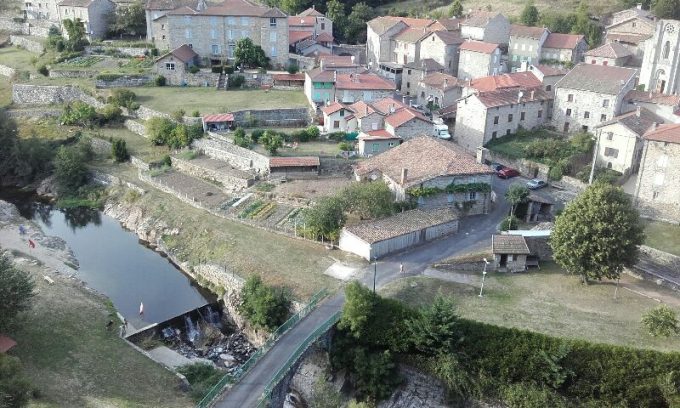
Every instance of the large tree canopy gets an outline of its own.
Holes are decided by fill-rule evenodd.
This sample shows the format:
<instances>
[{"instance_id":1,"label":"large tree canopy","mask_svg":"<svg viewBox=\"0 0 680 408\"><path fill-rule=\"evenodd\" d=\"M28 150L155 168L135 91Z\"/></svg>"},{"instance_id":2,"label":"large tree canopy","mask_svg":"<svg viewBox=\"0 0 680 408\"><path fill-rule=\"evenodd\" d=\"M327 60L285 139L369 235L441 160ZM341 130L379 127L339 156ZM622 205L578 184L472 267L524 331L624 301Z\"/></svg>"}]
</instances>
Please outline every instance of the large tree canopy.
<instances>
[{"instance_id":1,"label":"large tree canopy","mask_svg":"<svg viewBox=\"0 0 680 408\"><path fill-rule=\"evenodd\" d=\"M2 255L0 258L0 300L0 330L9 326L14 320L17 314L28 309L30 306L31 300L34 296L34 283L30 276L25 272L16 268L8 257Z\"/></svg>"},{"instance_id":2,"label":"large tree canopy","mask_svg":"<svg viewBox=\"0 0 680 408\"><path fill-rule=\"evenodd\" d=\"M639 215L622 189L603 183L597 183L588 188L566 207L562 215L557 218L550 240L556 262L572 273L580 274L583 280L608 278L617 279L624 267L629 267L636 263L638 254L638 247L644 240L643 230L639 220Z\"/></svg>"},{"instance_id":3,"label":"large tree canopy","mask_svg":"<svg viewBox=\"0 0 680 408\"><path fill-rule=\"evenodd\" d=\"M243 38L237 41L234 53L237 65L253 66L266 68L269 64L269 59L265 54L263 50L260 46L254 44L250 38Z\"/></svg>"},{"instance_id":4,"label":"large tree canopy","mask_svg":"<svg viewBox=\"0 0 680 408\"><path fill-rule=\"evenodd\" d=\"M146 17L143 3L139 0L138 0L126 7L117 7L115 14L111 19L111 22L109 26L109 32L113 35L121 35L146 36Z\"/></svg>"}]
</instances>

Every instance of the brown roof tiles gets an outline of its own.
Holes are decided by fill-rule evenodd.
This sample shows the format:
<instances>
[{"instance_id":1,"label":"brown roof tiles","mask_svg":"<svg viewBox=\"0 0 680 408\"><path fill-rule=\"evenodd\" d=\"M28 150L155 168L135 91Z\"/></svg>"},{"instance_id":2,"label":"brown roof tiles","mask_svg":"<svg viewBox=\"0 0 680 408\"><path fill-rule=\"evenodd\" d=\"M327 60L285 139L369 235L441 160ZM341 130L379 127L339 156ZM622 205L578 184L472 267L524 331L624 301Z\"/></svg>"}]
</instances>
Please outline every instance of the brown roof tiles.
<instances>
[{"instance_id":1,"label":"brown roof tiles","mask_svg":"<svg viewBox=\"0 0 680 408\"><path fill-rule=\"evenodd\" d=\"M503 235L494 234L492 237L492 252L495 254L531 254L523 236L519 235L501 234Z\"/></svg>"},{"instance_id":2,"label":"brown roof tiles","mask_svg":"<svg viewBox=\"0 0 680 408\"><path fill-rule=\"evenodd\" d=\"M368 243L374 243L418 231L429 227L446 223L458 219L457 215L453 210L446 208L439 208L441 209L427 210L418 209L402 212L390 217L348 226L343 229Z\"/></svg>"},{"instance_id":3,"label":"brown roof tiles","mask_svg":"<svg viewBox=\"0 0 680 408\"><path fill-rule=\"evenodd\" d=\"M544 49L548 48L557 49L574 49L580 41L584 39L583 35L576 34L572 34L550 33L547 38L543 45Z\"/></svg>"},{"instance_id":4,"label":"brown roof tiles","mask_svg":"<svg viewBox=\"0 0 680 408\"><path fill-rule=\"evenodd\" d=\"M493 53L499 46L498 44L479 41L464 41L460 46L460 50L463 50L489 54Z\"/></svg>"},{"instance_id":5,"label":"brown roof tiles","mask_svg":"<svg viewBox=\"0 0 680 408\"><path fill-rule=\"evenodd\" d=\"M651 129L644 134L644 139L654 141L665 142L677 144L680 144L680 124L664 124L660 125L656 128Z\"/></svg>"}]
</instances>

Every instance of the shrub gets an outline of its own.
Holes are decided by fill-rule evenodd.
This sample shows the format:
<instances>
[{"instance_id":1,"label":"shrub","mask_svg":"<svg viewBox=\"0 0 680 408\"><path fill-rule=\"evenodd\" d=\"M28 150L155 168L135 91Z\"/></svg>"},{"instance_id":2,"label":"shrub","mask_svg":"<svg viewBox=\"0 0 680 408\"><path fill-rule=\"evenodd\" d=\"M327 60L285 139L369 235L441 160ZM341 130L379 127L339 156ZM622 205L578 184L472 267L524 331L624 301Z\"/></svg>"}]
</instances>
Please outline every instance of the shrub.
<instances>
[{"instance_id":1,"label":"shrub","mask_svg":"<svg viewBox=\"0 0 680 408\"><path fill-rule=\"evenodd\" d=\"M224 66L224 70L227 75L235 74L234 73L235 71L233 66L229 65L225 65L227 66Z\"/></svg>"},{"instance_id":2,"label":"shrub","mask_svg":"<svg viewBox=\"0 0 680 408\"><path fill-rule=\"evenodd\" d=\"M159 162L160 165L162 166L171 167L172 165L172 161L169 155L165 155Z\"/></svg>"},{"instance_id":3,"label":"shrub","mask_svg":"<svg viewBox=\"0 0 680 408\"><path fill-rule=\"evenodd\" d=\"M191 74L195 74L199 72L200 70L200 68L194 65L190 67L189 71Z\"/></svg>"},{"instance_id":4,"label":"shrub","mask_svg":"<svg viewBox=\"0 0 680 408\"><path fill-rule=\"evenodd\" d=\"M584 132L574 135L570 140L570 145L579 153L586 154L591 153L594 146L594 141L591 134Z\"/></svg>"},{"instance_id":5,"label":"shrub","mask_svg":"<svg viewBox=\"0 0 680 408\"><path fill-rule=\"evenodd\" d=\"M60 122L65 125L93 126L98 118L95 108L81 101L75 101L66 105L60 118Z\"/></svg>"},{"instance_id":6,"label":"shrub","mask_svg":"<svg viewBox=\"0 0 680 408\"><path fill-rule=\"evenodd\" d=\"M264 130L260 129L256 129L252 131L250 136L253 143L258 143L261 137L265 132Z\"/></svg>"},{"instance_id":7,"label":"shrub","mask_svg":"<svg viewBox=\"0 0 680 408\"><path fill-rule=\"evenodd\" d=\"M93 154L89 139L81 137L75 144L67 146L61 146L58 150L54 161L55 173L57 184L57 189L60 195L67 196L71 196L77 193L79 189L85 185L88 181L88 171L86 165L92 158Z\"/></svg>"},{"instance_id":8,"label":"shrub","mask_svg":"<svg viewBox=\"0 0 680 408\"><path fill-rule=\"evenodd\" d=\"M5 354L0 354L0 395L2 398L3 407L22 407L27 405L30 400L31 385L25 376L19 359L15 357Z\"/></svg>"},{"instance_id":9,"label":"shrub","mask_svg":"<svg viewBox=\"0 0 680 408\"><path fill-rule=\"evenodd\" d=\"M124 75L123 74L109 73L101 73L96 76L96 80L98 80L108 82L114 81L120 78L124 77Z\"/></svg>"},{"instance_id":10,"label":"shrub","mask_svg":"<svg viewBox=\"0 0 680 408\"><path fill-rule=\"evenodd\" d=\"M245 132L242 128L237 128L235 132L234 133L234 144L240 147L247 148L251 147L250 146L250 141Z\"/></svg>"},{"instance_id":11,"label":"shrub","mask_svg":"<svg viewBox=\"0 0 680 408\"><path fill-rule=\"evenodd\" d=\"M129 155L126 144L126 141L122 139L117 138L112 141L112 153L113 159L117 162L124 162L129 160Z\"/></svg>"},{"instance_id":12,"label":"shrub","mask_svg":"<svg viewBox=\"0 0 680 408\"><path fill-rule=\"evenodd\" d=\"M111 93L107 100L109 104L110 103L117 106L124 107L131 109L135 107L137 96L134 92L126 89L114 89ZM138 103L136 107L138 108Z\"/></svg>"},{"instance_id":13,"label":"shrub","mask_svg":"<svg viewBox=\"0 0 680 408\"><path fill-rule=\"evenodd\" d=\"M122 111L119 107L109 104L107 104L98 111L99 116L102 123L112 123L121 121L122 117Z\"/></svg>"},{"instance_id":14,"label":"shrub","mask_svg":"<svg viewBox=\"0 0 680 408\"><path fill-rule=\"evenodd\" d=\"M156 86L161 87L165 86L167 82L166 78L164 77L165 76L159 75L155 78L154 82Z\"/></svg>"},{"instance_id":15,"label":"shrub","mask_svg":"<svg viewBox=\"0 0 680 408\"><path fill-rule=\"evenodd\" d=\"M186 111L183 109L179 109L173 112L172 111L171 117L176 121L180 123L184 122L183 121L184 115L185 117Z\"/></svg>"},{"instance_id":16,"label":"shrub","mask_svg":"<svg viewBox=\"0 0 680 408\"><path fill-rule=\"evenodd\" d=\"M206 363L195 363L178 367L177 370L180 374L184 375L191 386L191 397L196 401L200 401L211 388L220 381L223 376L222 372L211 365Z\"/></svg>"},{"instance_id":17,"label":"shrub","mask_svg":"<svg viewBox=\"0 0 680 408\"><path fill-rule=\"evenodd\" d=\"M320 199L315 205L308 209L304 210L303 215L306 230L304 235L311 234L315 239L323 237L330 240L337 240L340 230L344 224L346 219L344 212L344 205L339 198L331 196Z\"/></svg>"},{"instance_id":18,"label":"shrub","mask_svg":"<svg viewBox=\"0 0 680 408\"><path fill-rule=\"evenodd\" d=\"M512 216L514 217L508 217L503 220L500 225L500 228L502 231L513 230L517 229L519 225L520 220L516 217Z\"/></svg>"},{"instance_id":19,"label":"shrub","mask_svg":"<svg viewBox=\"0 0 680 408\"><path fill-rule=\"evenodd\" d=\"M44 76L49 76L49 71L45 64L43 64L37 67L37 72Z\"/></svg>"},{"instance_id":20,"label":"shrub","mask_svg":"<svg viewBox=\"0 0 680 408\"><path fill-rule=\"evenodd\" d=\"M342 151L348 151L346 152L352 151L354 150L354 146L353 143L347 141L343 141L338 144L338 148Z\"/></svg>"},{"instance_id":21,"label":"shrub","mask_svg":"<svg viewBox=\"0 0 680 408\"><path fill-rule=\"evenodd\" d=\"M299 73L299 67L297 63L295 62L291 62L287 67L287 72L290 74L296 74L298 71Z\"/></svg>"},{"instance_id":22,"label":"shrub","mask_svg":"<svg viewBox=\"0 0 680 408\"><path fill-rule=\"evenodd\" d=\"M347 135L345 132L335 132L327 134L327 138L330 140L340 142L340 141L344 141Z\"/></svg>"},{"instance_id":23,"label":"shrub","mask_svg":"<svg viewBox=\"0 0 680 408\"><path fill-rule=\"evenodd\" d=\"M148 120L147 121L145 126L147 135L149 135L149 138L153 144L158 145L163 145L167 144L167 141L176 124L170 120L166 118L155 117Z\"/></svg>"},{"instance_id":24,"label":"shrub","mask_svg":"<svg viewBox=\"0 0 680 408\"><path fill-rule=\"evenodd\" d=\"M313 126L309 126L306 130L307 135L309 140L315 140L319 138L320 132L319 128L317 126L311 125Z\"/></svg>"},{"instance_id":25,"label":"shrub","mask_svg":"<svg viewBox=\"0 0 680 408\"><path fill-rule=\"evenodd\" d=\"M254 326L263 328L271 331L275 329L286 321L289 314L290 301L288 293L281 288L275 288L264 284L259 276L255 275L250 275L241 291L241 303L238 308L244 315Z\"/></svg>"},{"instance_id":26,"label":"shrub","mask_svg":"<svg viewBox=\"0 0 680 408\"><path fill-rule=\"evenodd\" d=\"M196 110L194 110L191 114L192 117L201 117L200 111Z\"/></svg>"},{"instance_id":27,"label":"shrub","mask_svg":"<svg viewBox=\"0 0 680 408\"><path fill-rule=\"evenodd\" d=\"M229 75L228 80L228 88L241 88L245 82L245 78L244 76L239 74L234 74L236 75Z\"/></svg>"},{"instance_id":28,"label":"shrub","mask_svg":"<svg viewBox=\"0 0 680 408\"><path fill-rule=\"evenodd\" d=\"M566 408L567 405L563 397L549 389L532 385L518 383L509 385L502 390L502 396L504 404L511 408L542 408L546 407L557 408Z\"/></svg>"},{"instance_id":29,"label":"shrub","mask_svg":"<svg viewBox=\"0 0 680 408\"><path fill-rule=\"evenodd\" d=\"M274 131L268 130L261 136L259 140L262 145L270 154L274 155L281 146L282 148L284 140L282 136Z\"/></svg>"},{"instance_id":30,"label":"shrub","mask_svg":"<svg viewBox=\"0 0 680 408\"><path fill-rule=\"evenodd\" d=\"M159 54L159 50L155 47L154 46L151 50L151 55L154 56L158 56Z\"/></svg>"},{"instance_id":31,"label":"shrub","mask_svg":"<svg viewBox=\"0 0 680 408\"><path fill-rule=\"evenodd\" d=\"M675 311L674 311L666 305L660 305L644 314L642 318L642 323L651 336L658 337L668 337L679 332L677 315Z\"/></svg>"}]
</instances>

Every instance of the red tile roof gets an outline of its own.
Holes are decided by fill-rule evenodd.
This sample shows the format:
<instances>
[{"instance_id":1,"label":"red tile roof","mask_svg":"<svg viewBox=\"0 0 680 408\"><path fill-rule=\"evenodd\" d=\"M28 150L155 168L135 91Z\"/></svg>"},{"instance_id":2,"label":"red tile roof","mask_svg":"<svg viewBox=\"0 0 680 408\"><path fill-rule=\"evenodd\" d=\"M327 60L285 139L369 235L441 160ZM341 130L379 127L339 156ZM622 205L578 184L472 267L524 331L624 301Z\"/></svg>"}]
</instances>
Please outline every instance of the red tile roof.
<instances>
[{"instance_id":1,"label":"red tile roof","mask_svg":"<svg viewBox=\"0 0 680 408\"><path fill-rule=\"evenodd\" d=\"M418 136L394 148L357 164L355 170L358 175L365 175L377 171L389 177L396 182L407 188L441 176L455 176L485 174L493 174L489 167L476 162L475 157L464 151L458 146L450 142L440 140L430 136ZM401 172L403 168L407 169L407 176L406 183L401 184Z\"/></svg>"},{"instance_id":2,"label":"red tile roof","mask_svg":"<svg viewBox=\"0 0 680 408\"><path fill-rule=\"evenodd\" d=\"M466 19L461 22L462 25L477 27L486 27L490 20L494 18L501 13L495 12L491 12L479 10L470 14Z\"/></svg>"},{"instance_id":3,"label":"red tile roof","mask_svg":"<svg viewBox=\"0 0 680 408\"><path fill-rule=\"evenodd\" d=\"M429 35L430 31L428 28L417 28L409 27L400 32L393 40L410 43L416 43L425 37Z\"/></svg>"},{"instance_id":4,"label":"red tile roof","mask_svg":"<svg viewBox=\"0 0 680 408\"><path fill-rule=\"evenodd\" d=\"M307 71L305 75L308 75L312 81L317 82L335 82L335 71L329 70L325 70L321 68L314 68L314 69Z\"/></svg>"},{"instance_id":5,"label":"red tile roof","mask_svg":"<svg viewBox=\"0 0 680 408\"><path fill-rule=\"evenodd\" d=\"M345 106L338 102L334 102L327 106L325 106L320 110L326 115L330 115L345 108Z\"/></svg>"},{"instance_id":6,"label":"red tile roof","mask_svg":"<svg viewBox=\"0 0 680 408\"><path fill-rule=\"evenodd\" d=\"M619 43L615 42L611 42L603 45L594 49L588 51L583 55L596 57L617 59L631 56L632 54L627 48Z\"/></svg>"},{"instance_id":7,"label":"red tile roof","mask_svg":"<svg viewBox=\"0 0 680 408\"><path fill-rule=\"evenodd\" d=\"M360 133L358 137L359 140L390 140L395 139L397 140L402 139L398 136L393 135L383 128L378 130L374 130Z\"/></svg>"},{"instance_id":8,"label":"red tile roof","mask_svg":"<svg viewBox=\"0 0 680 408\"><path fill-rule=\"evenodd\" d=\"M395 90L396 86L394 82L390 81L372 73L359 74L355 73L351 74L337 74L336 89L341 90L341 89L354 90Z\"/></svg>"},{"instance_id":9,"label":"red tile roof","mask_svg":"<svg viewBox=\"0 0 680 408\"><path fill-rule=\"evenodd\" d=\"M313 6L298 14L298 16L304 16L302 17L310 16L314 16L316 17L323 16L325 15L316 10L314 6Z\"/></svg>"},{"instance_id":10,"label":"red tile roof","mask_svg":"<svg viewBox=\"0 0 680 408\"><path fill-rule=\"evenodd\" d=\"M232 113L227 113L225 114L217 114L207 115L203 117L203 122L205 123L226 122L232 122L234 121L234 117Z\"/></svg>"},{"instance_id":11,"label":"red tile roof","mask_svg":"<svg viewBox=\"0 0 680 408\"><path fill-rule=\"evenodd\" d=\"M358 101L349 106L348 109L354 112L357 118L361 119L377 111L370 105L363 101Z\"/></svg>"},{"instance_id":12,"label":"red tile roof","mask_svg":"<svg viewBox=\"0 0 680 408\"><path fill-rule=\"evenodd\" d=\"M499 46L498 44L479 41L464 41L460 46L460 50L463 50L489 54L493 53Z\"/></svg>"},{"instance_id":13,"label":"red tile roof","mask_svg":"<svg viewBox=\"0 0 680 408\"><path fill-rule=\"evenodd\" d=\"M272 77L274 81L304 81L305 77L303 73L291 74L288 73L284 74L273 74Z\"/></svg>"},{"instance_id":14,"label":"red tile roof","mask_svg":"<svg viewBox=\"0 0 680 408\"><path fill-rule=\"evenodd\" d=\"M419 28L428 27L434 23L434 20L389 16L379 16L367 22L368 26L380 36L395 25L401 22L410 27Z\"/></svg>"},{"instance_id":15,"label":"red tile roof","mask_svg":"<svg viewBox=\"0 0 680 408\"><path fill-rule=\"evenodd\" d=\"M634 102L639 102L648 103L671 106L680 106L680 95L669 95L658 93L642 91L632 90L625 95L624 100Z\"/></svg>"},{"instance_id":16,"label":"red tile roof","mask_svg":"<svg viewBox=\"0 0 680 408\"><path fill-rule=\"evenodd\" d=\"M426 76L421 82L426 85L440 89L445 91L451 89L461 86L457 78L451 75L443 73L433 73Z\"/></svg>"},{"instance_id":17,"label":"red tile roof","mask_svg":"<svg viewBox=\"0 0 680 408\"><path fill-rule=\"evenodd\" d=\"M313 33L308 31L300 31L290 30L289 33L289 44L292 44L291 45L311 37L313 36Z\"/></svg>"},{"instance_id":18,"label":"red tile roof","mask_svg":"<svg viewBox=\"0 0 680 408\"><path fill-rule=\"evenodd\" d=\"M395 129L415 119L420 120L426 122L431 122L425 116L418 112L410 108L402 108L393 113L388 115L385 119L385 123L390 125Z\"/></svg>"},{"instance_id":19,"label":"red tile roof","mask_svg":"<svg viewBox=\"0 0 680 408\"><path fill-rule=\"evenodd\" d=\"M559 49L574 49L580 41L584 39L584 35L572 34L550 33L547 38L543 45L544 49L548 48Z\"/></svg>"},{"instance_id":20,"label":"red tile roof","mask_svg":"<svg viewBox=\"0 0 680 408\"><path fill-rule=\"evenodd\" d=\"M652 37L652 35L646 34L626 34L612 33L608 33L606 37L606 41L616 41L631 44L638 45L642 42Z\"/></svg>"},{"instance_id":21,"label":"red tile roof","mask_svg":"<svg viewBox=\"0 0 680 408\"><path fill-rule=\"evenodd\" d=\"M462 20L458 18L451 18L447 19L443 19L437 20L437 23L442 26L447 30L450 31L455 31L460 30L460 24Z\"/></svg>"},{"instance_id":22,"label":"red tile roof","mask_svg":"<svg viewBox=\"0 0 680 408\"><path fill-rule=\"evenodd\" d=\"M314 26L316 22L316 18L312 16L302 16L304 17L296 16L290 16L292 17L288 17L288 23L289 27L297 26L312 27Z\"/></svg>"},{"instance_id":23,"label":"red tile roof","mask_svg":"<svg viewBox=\"0 0 680 408\"><path fill-rule=\"evenodd\" d=\"M156 61L157 61L169 55L172 55L179 60L185 63L187 63L199 55L190 47L186 44L184 44L179 47L159 57Z\"/></svg>"},{"instance_id":24,"label":"red tile roof","mask_svg":"<svg viewBox=\"0 0 680 408\"><path fill-rule=\"evenodd\" d=\"M358 65L353 60L352 56L343 56L329 55L319 56L319 61L323 64L324 68L338 68L357 67Z\"/></svg>"},{"instance_id":25,"label":"red tile roof","mask_svg":"<svg viewBox=\"0 0 680 408\"><path fill-rule=\"evenodd\" d=\"M269 163L270 168L289 167L299 167L316 166L320 166L320 161L319 157L315 156L309 156L305 157L274 157L270 158Z\"/></svg>"},{"instance_id":26,"label":"red tile roof","mask_svg":"<svg viewBox=\"0 0 680 408\"><path fill-rule=\"evenodd\" d=\"M5 353L18 344L14 340L7 336L0 334L0 353Z\"/></svg>"},{"instance_id":27,"label":"red tile roof","mask_svg":"<svg viewBox=\"0 0 680 408\"><path fill-rule=\"evenodd\" d=\"M542 27L532 27L520 25L512 24L510 30L510 36L513 37L529 38L536 39L540 39L547 30L546 28Z\"/></svg>"},{"instance_id":28,"label":"red tile roof","mask_svg":"<svg viewBox=\"0 0 680 408\"><path fill-rule=\"evenodd\" d=\"M371 105L374 109L383 114L388 114L401 108L405 108L407 106L402 102L390 97L384 98L377 101L372 102Z\"/></svg>"},{"instance_id":29,"label":"red tile roof","mask_svg":"<svg viewBox=\"0 0 680 408\"><path fill-rule=\"evenodd\" d=\"M548 65L542 64L534 65L534 67L538 69L544 76L559 76L564 75L569 72L568 71L568 70L559 66Z\"/></svg>"},{"instance_id":30,"label":"red tile roof","mask_svg":"<svg viewBox=\"0 0 680 408\"><path fill-rule=\"evenodd\" d=\"M319 42L333 42L334 38L333 36L326 32L323 32L317 36L316 41Z\"/></svg>"},{"instance_id":31,"label":"red tile roof","mask_svg":"<svg viewBox=\"0 0 680 408\"><path fill-rule=\"evenodd\" d=\"M637 74L637 70L629 68L580 63L556 83L555 88L561 88L574 89L616 95L623 90L625 85L631 82Z\"/></svg>"},{"instance_id":32,"label":"red tile roof","mask_svg":"<svg viewBox=\"0 0 680 408\"><path fill-rule=\"evenodd\" d=\"M505 74L494 76L490 76L478 78L471 81L470 87L482 92L494 91L498 89L522 87L527 88L535 88L543 86L541 82L532 72L517 72L515 73Z\"/></svg>"},{"instance_id":33,"label":"red tile roof","mask_svg":"<svg viewBox=\"0 0 680 408\"><path fill-rule=\"evenodd\" d=\"M644 134L644 139L654 141L667 142L669 143L680 144L680 124L662 124L664 125L659 125L656 129L652 129Z\"/></svg>"},{"instance_id":34,"label":"red tile roof","mask_svg":"<svg viewBox=\"0 0 680 408\"><path fill-rule=\"evenodd\" d=\"M167 15L196 15L219 16L244 16L267 17L286 17L286 15L277 8L272 8L255 4L247 0L225 0L222 3L208 6L207 8L201 11L196 11L188 7L182 7L168 12Z\"/></svg>"},{"instance_id":35,"label":"red tile roof","mask_svg":"<svg viewBox=\"0 0 680 408\"><path fill-rule=\"evenodd\" d=\"M531 89L515 88L507 88L488 92L481 92L477 94L477 97L484 106L488 108L504 106L521 103L526 103L538 101L546 101L554 99L552 94L543 90L540 88Z\"/></svg>"},{"instance_id":36,"label":"red tile roof","mask_svg":"<svg viewBox=\"0 0 680 408\"><path fill-rule=\"evenodd\" d=\"M434 31L431 35L437 36L443 42L448 45L456 44L460 44L464 42L464 39L460 35L460 31Z\"/></svg>"}]
</instances>

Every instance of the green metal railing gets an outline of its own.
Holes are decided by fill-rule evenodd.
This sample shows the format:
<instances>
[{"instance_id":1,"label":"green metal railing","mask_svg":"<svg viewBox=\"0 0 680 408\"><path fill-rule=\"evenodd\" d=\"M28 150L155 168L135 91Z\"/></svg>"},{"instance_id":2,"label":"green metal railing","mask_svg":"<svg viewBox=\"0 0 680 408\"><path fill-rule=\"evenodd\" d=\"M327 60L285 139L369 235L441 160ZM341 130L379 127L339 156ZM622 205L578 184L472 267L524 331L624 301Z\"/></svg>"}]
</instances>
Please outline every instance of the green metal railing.
<instances>
[{"instance_id":1,"label":"green metal railing","mask_svg":"<svg viewBox=\"0 0 680 408\"><path fill-rule=\"evenodd\" d=\"M266 385L262 396L256 408L265 408L271 399L271 395L273 390L285 376L288 372L312 343L316 341L334 325L339 321L343 311L338 311L307 337L303 343L299 345L283 366L278 370L270 382Z\"/></svg>"},{"instance_id":2,"label":"green metal railing","mask_svg":"<svg viewBox=\"0 0 680 408\"><path fill-rule=\"evenodd\" d=\"M245 376L254 365L269 351L279 338L317 306L320 301L328 295L327 289L322 289L311 297L308 303L297 313L292 316L272 333L264 344L255 352L251 355L249 359L232 374L225 374L206 394L196 407L201 408L208 408L212 403L223 391L228 385L237 383L241 378Z\"/></svg>"}]
</instances>

